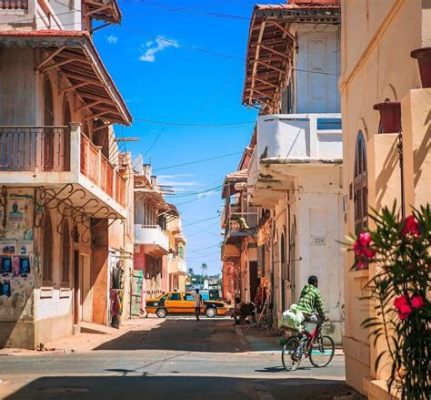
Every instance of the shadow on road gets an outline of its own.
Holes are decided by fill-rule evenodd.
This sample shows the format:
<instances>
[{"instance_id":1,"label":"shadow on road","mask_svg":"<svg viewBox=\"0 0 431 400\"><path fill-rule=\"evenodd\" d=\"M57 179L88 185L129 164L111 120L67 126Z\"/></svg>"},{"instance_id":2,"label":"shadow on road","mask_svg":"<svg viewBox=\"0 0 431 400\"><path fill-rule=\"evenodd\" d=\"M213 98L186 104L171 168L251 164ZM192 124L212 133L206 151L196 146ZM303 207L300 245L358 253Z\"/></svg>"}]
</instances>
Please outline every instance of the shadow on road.
<instances>
[{"instance_id":1,"label":"shadow on road","mask_svg":"<svg viewBox=\"0 0 431 400\"><path fill-rule=\"evenodd\" d=\"M177 400L214 399L244 400L260 398L303 400L313 399L326 400L331 400L336 396L346 396L353 393L352 400L363 400L361 396L354 394L353 390L340 381L309 379L294 379L272 380L214 377L176 376L174 377L144 376L92 376L88 377L70 376L49 377L36 379L21 389L5 398L9 400L58 399L82 400L91 399L101 399L106 400L117 399L142 398L148 400L173 399Z\"/></svg>"},{"instance_id":2,"label":"shadow on road","mask_svg":"<svg viewBox=\"0 0 431 400\"><path fill-rule=\"evenodd\" d=\"M119 337L118 337L99 346L94 350L167 350L201 352L229 352L236 353L248 350L248 346L236 333L234 329L233 324L230 320L209 320L201 319L200 321L192 320L176 319L174 320L166 320L159 326L149 331L141 330L130 331Z\"/></svg>"}]
</instances>

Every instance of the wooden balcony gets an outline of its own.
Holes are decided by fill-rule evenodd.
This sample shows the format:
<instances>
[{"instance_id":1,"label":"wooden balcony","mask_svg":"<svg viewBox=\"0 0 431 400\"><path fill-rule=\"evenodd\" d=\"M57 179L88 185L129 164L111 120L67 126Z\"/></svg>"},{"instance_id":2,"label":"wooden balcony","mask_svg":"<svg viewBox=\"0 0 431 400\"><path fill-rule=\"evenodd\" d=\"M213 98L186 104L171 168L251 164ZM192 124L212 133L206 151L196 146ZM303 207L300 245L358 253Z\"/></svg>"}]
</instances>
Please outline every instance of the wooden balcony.
<instances>
[{"instance_id":1,"label":"wooden balcony","mask_svg":"<svg viewBox=\"0 0 431 400\"><path fill-rule=\"evenodd\" d=\"M90 197L97 199L109 208L109 212L122 215L125 211L126 201L126 181L102 152L101 147L95 145L81 130L79 124L71 124L71 127L10 127L0 126L0 184L15 186L42 186L59 187L70 183L78 186L88 193L84 202Z\"/></svg>"}]
</instances>

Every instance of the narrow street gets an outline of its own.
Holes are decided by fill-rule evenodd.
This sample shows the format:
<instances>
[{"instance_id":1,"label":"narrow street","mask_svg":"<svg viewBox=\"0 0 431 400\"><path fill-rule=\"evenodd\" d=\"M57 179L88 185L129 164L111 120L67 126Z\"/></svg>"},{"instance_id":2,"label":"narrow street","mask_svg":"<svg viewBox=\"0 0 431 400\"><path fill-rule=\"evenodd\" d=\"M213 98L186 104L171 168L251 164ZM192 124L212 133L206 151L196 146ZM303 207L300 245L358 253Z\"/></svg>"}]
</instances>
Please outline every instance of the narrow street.
<instances>
[{"instance_id":1,"label":"narrow street","mask_svg":"<svg viewBox=\"0 0 431 400\"><path fill-rule=\"evenodd\" d=\"M234 328L230 319L202 320L198 322L191 318L168 318L149 331L133 330L100 345L92 351L61 354L45 352L32 355L5 355L0 358L0 399L96 399L121 399L135 397L140 394L147 399L242 399L270 400L275 399L360 399L344 382L344 356L338 351L330 366L320 369L312 368L308 361L303 362L302 368L293 373L287 373L282 367L276 337L267 338L255 328Z\"/></svg>"}]
</instances>

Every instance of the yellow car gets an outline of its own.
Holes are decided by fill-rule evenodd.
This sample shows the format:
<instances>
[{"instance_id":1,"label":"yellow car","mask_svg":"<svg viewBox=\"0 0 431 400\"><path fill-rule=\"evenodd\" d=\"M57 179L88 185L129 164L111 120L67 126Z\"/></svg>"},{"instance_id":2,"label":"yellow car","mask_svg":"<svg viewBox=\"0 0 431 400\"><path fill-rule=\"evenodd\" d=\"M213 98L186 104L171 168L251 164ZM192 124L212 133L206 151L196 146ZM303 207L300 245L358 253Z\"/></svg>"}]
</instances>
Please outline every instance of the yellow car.
<instances>
[{"instance_id":1,"label":"yellow car","mask_svg":"<svg viewBox=\"0 0 431 400\"><path fill-rule=\"evenodd\" d=\"M148 299L146 303L146 309L148 313L155 313L159 318L163 318L170 314L195 314L195 301L194 294L190 292L179 292L173 291L161 295L155 299ZM201 308L201 312L206 314L207 317L211 318L224 315L228 313L229 309L226 304L221 301L203 301Z\"/></svg>"}]
</instances>

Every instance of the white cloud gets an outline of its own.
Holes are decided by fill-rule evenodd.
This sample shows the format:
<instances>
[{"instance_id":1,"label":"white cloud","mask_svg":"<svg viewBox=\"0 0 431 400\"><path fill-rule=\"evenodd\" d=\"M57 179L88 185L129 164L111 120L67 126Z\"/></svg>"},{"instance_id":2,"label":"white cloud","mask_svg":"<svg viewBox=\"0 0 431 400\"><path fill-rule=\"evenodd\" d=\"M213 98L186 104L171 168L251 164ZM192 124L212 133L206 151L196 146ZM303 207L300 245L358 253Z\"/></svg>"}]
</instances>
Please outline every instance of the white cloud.
<instances>
[{"instance_id":1,"label":"white cloud","mask_svg":"<svg viewBox=\"0 0 431 400\"><path fill-rule=\"evenodd\" d=\"M144 62L154 62L156 54L170 47L179 48L179 45L177 41L163 37L163 36L159 35L154 40L147 41L143 46L144 54L141 55L139 59Z\"/></svg>"},{"instance_id":2,"label":"white cloud","mask_svg":"<svg viewBox=\"0 0 431 400\"><path fill-rule=\"evenodd\" d=\"M118 37L112 34L108 36L107 40L109 44L116 44L118 41Z\"/></svg>"}]
</instances>

